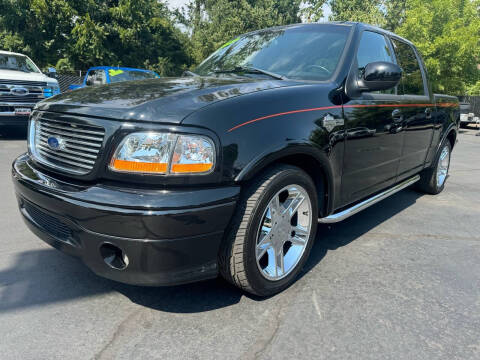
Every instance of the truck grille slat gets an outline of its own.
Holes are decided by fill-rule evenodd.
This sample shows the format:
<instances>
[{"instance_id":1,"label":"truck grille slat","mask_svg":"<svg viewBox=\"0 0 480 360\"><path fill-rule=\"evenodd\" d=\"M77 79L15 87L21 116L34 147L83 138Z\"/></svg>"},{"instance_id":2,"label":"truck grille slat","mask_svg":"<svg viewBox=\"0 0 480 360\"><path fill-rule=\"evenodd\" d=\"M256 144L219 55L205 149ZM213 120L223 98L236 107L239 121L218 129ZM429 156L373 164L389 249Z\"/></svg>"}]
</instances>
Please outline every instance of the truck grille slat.
<instances>
[{"instance_id":1,"label":"truck grille slat","mask_svg":"<svg viewBox=\"0 0 480 360\"><path fill-rule=\"evenodd\" d=\"M95 148L100 148L101 146L101 144L95 144L83 141L73 139L69 139L68 144L67 142L67 147L70 146L70 143L80 144L82 145L86 145L91 147L91 151L94 151ZM42 135L41 136L41 137L47 140L51 136L46 136L46 134ZM94 152L98 152L100 150L98 149Z\"/></svg>"},{"instance_id":2,"label":"truck grille slat","mask_svg":"<svg viewBox=\"0 0 480 360\"><path fill-rule=\"evenodd\" d=\"M51 150L48 146L48 144L46 144L40 143L39 146L42 150L47 152L56 156L62 156L69 159L74 160L76 160L90 164L94 164L96 162L91 160L80 158L76 156L69 155L71 152L64 150L66 149L60 150ZM76 154L82 156L84 155L80 153L79 153ZM95 155L93 158L96 159Z\"/></svg>"},{"instance_id":3,"label":"truck grille slat","mask_svg":"<svg viewBox=\"0 0 480 360\"><path fill-rule=\"evenodd\" d=\"M53 135L63 135L67 137L76 138L95 141L100 143L103 141L103 137L95 137L91 136L81 135L77 133L70 133L65 131L61 131L56 129L52 129L48 128L45 124L41 124L42 132L47 133ZM72 130L74 129L73 127Z\"/></svg>"},{"instance_id":4,"label":"truck grille slat","mask_svg":"<svg viewBox=\"0 0 480 360\"><path fill-rule=\"evenodd\" d=\"M1 95L0 93L0 102L12 102L22 104L20 103L36 102L40 100L45 99L44 98L43 94L35 95L18 96L12 95Z\"/></svg>"},{"instance_id":5,"label":"truck grille slat","mask_svg":"<svg viewBox=\"0 0 480 360\"><path fill-rule=\"evenodd\" d=\"M70 144L70 141L66 146L67 149L71 149L82 150L80 151L96 154L94 155L98 154L99 150L98 148L89 148L81 146ZM40 136L40 138L41 142L47 145L48 145L48 137L42 136ZM93 157L96 158L96 156Z\"/></svg>"},{"instance_id":6,"label":"truck grille slat","mask_svg":"<svg viewBox=\"0 0 480 360\"><path fill-rule=\"evenodd\" d=\"M25 85L41 87L44 87L48 84L45 82L39 81L35 81L15 80L11 80L1 79L0 82L1 84L18 85Z\"/></svg>"},{"instance_id":7,"label":"truck grille slat","mask_svg":"<svg viewBox=\"0 0 480 360\"><path fill-rule=\"evenodd\" d=\"M49 119L42 114L32 119L30 138L31 149L33 157L41 163L54 169L79 175L86 175L93 169L97 161L99 153L104 141L105 129L101 127L81 123Z\"/></svg>"},{"instance_id":8,"label":"truck grille slat","mask_svg":"<svg viewBox=\"0 0 480 360\"><path fill-rule=\"evenodd\" d=\"M71 127L67 126L63 126L60 122L52 120L45 118L41 119L43 120L42 126L44 126L61 130L65 130L70 131ZM103 139L104 132L98 131L87 130L76 128L75 127L76 132L84 133L87 134L98 135L102 137Z\"/></svg>"},{"instance_id":9,"label":"truck grille slat","mask_svg":"<svg viewBox=\"0 0 480 360\"><path fill-rule=\"evenodd\" d=\"M52 159L66 164L73 165L84 168L85 169L89 169L92 167L91 166L64 159L63 157L57 156L43 151L43 149L40 149L39 152L47 158L51 158Z\"/></svg>"}]
</instances>

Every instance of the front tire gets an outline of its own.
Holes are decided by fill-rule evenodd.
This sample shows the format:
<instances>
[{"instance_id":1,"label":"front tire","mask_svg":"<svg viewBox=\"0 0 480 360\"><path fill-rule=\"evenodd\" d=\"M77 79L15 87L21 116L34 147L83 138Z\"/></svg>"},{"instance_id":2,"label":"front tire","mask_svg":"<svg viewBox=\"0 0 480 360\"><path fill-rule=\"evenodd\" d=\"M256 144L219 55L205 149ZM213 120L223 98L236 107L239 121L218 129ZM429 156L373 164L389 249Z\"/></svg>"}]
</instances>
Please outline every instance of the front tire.
<instances>
[{"instance_id":1,"label":"front tire","mask_svg":"<svg viewBox=\"0 0 480 360\"><path fill-rule=\"evenodd\" d=\"M317 227L318 209L318 202L316 189L311 177L299 168L286 165L279 165L265 171L244 188L234 216L228 229L219 254L219 269L224 278L238 287L250 293L261 296L270 296L283 290L293 283L305 264L312 247Z\"/></svg>"}]
</instances>

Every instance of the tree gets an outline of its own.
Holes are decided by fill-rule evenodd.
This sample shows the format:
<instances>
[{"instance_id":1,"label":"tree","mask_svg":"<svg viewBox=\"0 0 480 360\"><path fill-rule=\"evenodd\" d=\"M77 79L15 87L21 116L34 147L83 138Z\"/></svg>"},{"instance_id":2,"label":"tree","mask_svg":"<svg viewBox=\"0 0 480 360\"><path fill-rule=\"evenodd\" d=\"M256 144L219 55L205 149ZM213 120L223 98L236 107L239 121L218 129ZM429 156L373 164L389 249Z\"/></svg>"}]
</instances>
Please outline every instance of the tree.
<instances>
[{"instance_id":1,"label":"tree","mask_svg":"<svg viewBox=\"0 0 480 360\"><path fill-rule=\"evenodd\" d=\"M328 0L311 0L309 1L305 1L302 3L301 10L302 19L306 22L316 22L320 20L323 16L323 7Z\"/></svg>"},{"instance_id":2,"label":"tree","mask_svg":"<svg viewBox=\"0 0 480 360\"><path fill-rule=\"evenodd\" d=\"M480 0L475 0L329 0L332 12L330 20L359 21L381 26L407 38L415 44L423 56L435 91L461 95L467 91L471 93L477 93L480 79L480 72L477 66L480 62Z\"/></svg>"},{"instance_id":3,"label":"tree","mask_svg":"<svg viewBox=\"0 0 480 360\"><path fill-rule=\"evenodd\" d=\"M162 75L179 73L183 69L190 65L190 58L186 52L187 36L175 27L171 14L164 2L152 0L0 0L0 45L4 48L27 53L42 67L55 64L62 59L62 66L68 64L78 69L85 69L93 65L119 65L137 67L147 67L159 71Z\"/></svg>"},{"instance_id":4,"label":"tree","mask_svg":"<svg viewBox=\"0 0 480 360\"><path fill-rule=\"evenodd\" d=\"M383 26L385 23L385 14L380 10L381 0L330 0L330 5L332 13L329 20L338 21L357 21L379 26Z\"/></svg>"},{"instance_id":5,"label":"tree","mask_svg":"<svg viewBox=\"0 0 480 360\"><path fill-rule=\"evenodd\" d=\"M397 32L414 43L423 55L430 78L434 86L434 91L460 95L464 94L466 90L480 80L480 72L477 66L480 61L480 18L479 14L480 0L431 0L427 2L422 0L407 0L405 21L398 27Z\"/></svg>"},{"instance_id":6,"label":"tree","mask_svg":"<svg viewBox=\"0 0 480 360\"><path fill-rule=\"evenodd\" d=\"M187 28L191 35L190 50L195 63L198 63L223 44L241 34L262 28L300 22L300 8L301 0L192 0L179 16L182 22Z\"/></svg>"}]
</instances>

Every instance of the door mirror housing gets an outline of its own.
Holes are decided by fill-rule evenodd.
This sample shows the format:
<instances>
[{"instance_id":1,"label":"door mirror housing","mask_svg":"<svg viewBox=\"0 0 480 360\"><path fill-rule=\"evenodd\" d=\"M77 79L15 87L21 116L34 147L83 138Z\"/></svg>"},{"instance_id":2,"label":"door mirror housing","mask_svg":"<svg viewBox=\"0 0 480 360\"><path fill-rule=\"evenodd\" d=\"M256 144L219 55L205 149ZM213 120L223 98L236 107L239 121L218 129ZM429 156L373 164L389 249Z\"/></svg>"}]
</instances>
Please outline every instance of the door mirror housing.
<instances>
[{"instance_id":1,"label":"door mirror housing","mask_svg":"<svg viewBox=\"0 0 480 360\"><path fill-rule=\"evenodd\" d=\"M358 81L358 90L363 91L372 91L387 90L396 86L401 79L403 71L398 65L388 62L373 62L366 65L360 79Z\"/></svg>"}]
</instances>

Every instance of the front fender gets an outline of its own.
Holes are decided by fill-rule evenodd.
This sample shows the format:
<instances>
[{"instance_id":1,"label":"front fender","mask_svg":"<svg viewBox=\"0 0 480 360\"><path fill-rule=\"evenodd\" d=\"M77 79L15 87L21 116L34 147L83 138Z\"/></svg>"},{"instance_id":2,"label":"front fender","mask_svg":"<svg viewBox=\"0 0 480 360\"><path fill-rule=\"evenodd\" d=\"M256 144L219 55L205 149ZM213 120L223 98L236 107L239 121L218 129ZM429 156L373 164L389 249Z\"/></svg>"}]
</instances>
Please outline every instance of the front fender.
<instances>
[{"instance_id":1,"label":"front fender","mask_svg":"<svg viewBox=\"0 0 480 360\"><path fill-rule=\"evenodd\" d=\"M319 193L325 200L325 205L321 211L323 213L332 213L334 206L334 195L336 192L336 183L334 173L331 162L326 153L311 144L296 142L289 143L270 147L250 161L240 172L235 178L235 182L239 183L250 180L267 167L276 163L286 162L299 167L303 169L313 177L315 182L322 181L322 186L317 185ZM318 175L322 176L319 180Z\"/></svg>"}]
</instances>

